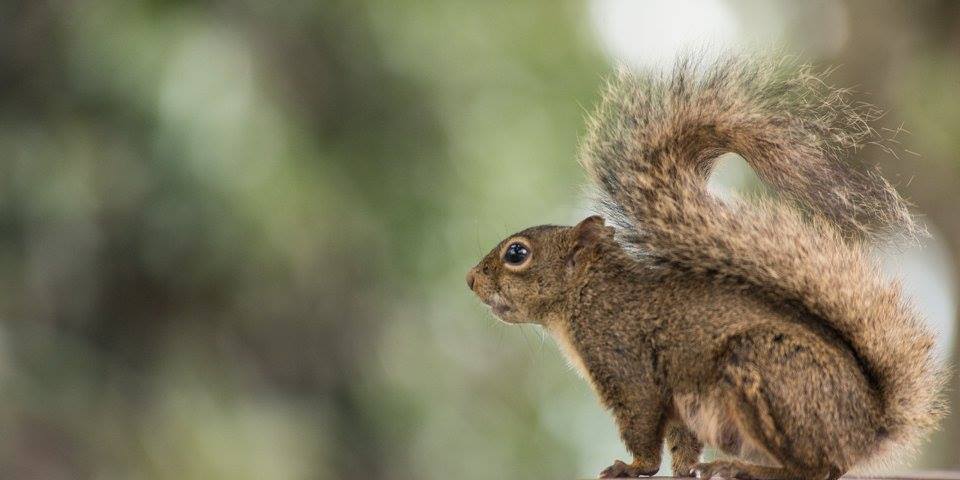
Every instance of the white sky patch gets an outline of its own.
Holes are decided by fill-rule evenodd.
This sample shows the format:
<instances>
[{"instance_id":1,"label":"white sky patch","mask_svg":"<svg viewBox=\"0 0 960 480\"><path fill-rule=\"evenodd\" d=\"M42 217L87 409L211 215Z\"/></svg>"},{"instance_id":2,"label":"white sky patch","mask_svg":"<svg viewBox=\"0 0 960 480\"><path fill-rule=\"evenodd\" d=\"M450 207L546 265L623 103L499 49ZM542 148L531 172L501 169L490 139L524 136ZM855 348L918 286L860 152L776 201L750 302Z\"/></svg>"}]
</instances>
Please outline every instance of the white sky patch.
<instances>
[{"instance_id":1,"label":"white sky patch","mask_svg":"<svg viewBox=\"0 0 960 480\"><path fill-rule=\"evenodd\" d=\"M678 54L690 49L712 53L733 45L738 39L740 28L735 14L723 0L677 0L655 1L615 0L594 0L591 4L591 14L594 27L607 54L616 60L634 68L660 67L671 64Z\"/></svg>"}]
</instances>

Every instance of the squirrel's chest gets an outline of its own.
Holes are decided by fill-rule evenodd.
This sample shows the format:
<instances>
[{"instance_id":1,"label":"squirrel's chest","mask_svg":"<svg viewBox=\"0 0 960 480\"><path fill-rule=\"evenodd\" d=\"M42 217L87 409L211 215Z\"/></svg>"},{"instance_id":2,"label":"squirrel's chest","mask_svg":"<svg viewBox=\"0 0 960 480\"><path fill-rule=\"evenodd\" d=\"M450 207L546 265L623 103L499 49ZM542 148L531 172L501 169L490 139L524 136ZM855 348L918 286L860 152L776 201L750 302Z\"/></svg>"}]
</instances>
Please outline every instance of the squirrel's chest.
<instances>
[{"instance_id":1,"label":"squirrel's chest","mask_svg":"<svg viewBox=\"0 0 960 480\"><path fill-rule=\"evenodd\" d=\"M569 366L576 371L581 377L589 382L595 388L594 383L589 371L583 361L583 359L571 340L570 332L567 326L560 323L555 323L550 325L546 328L553 338L566 359Z\"/></svg>"}]
</instances>

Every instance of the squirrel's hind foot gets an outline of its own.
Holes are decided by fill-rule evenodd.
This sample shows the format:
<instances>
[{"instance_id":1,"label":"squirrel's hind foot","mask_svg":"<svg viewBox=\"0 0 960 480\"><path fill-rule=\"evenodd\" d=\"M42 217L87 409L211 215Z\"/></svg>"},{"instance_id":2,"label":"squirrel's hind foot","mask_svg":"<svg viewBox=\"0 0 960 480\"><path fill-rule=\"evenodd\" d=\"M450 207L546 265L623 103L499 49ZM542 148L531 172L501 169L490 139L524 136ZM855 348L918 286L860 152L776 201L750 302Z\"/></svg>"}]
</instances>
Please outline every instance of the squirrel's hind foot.
<instances>
[{"instance_id":1,"label":"squirrel's hind foot","mask_svg":"<svg viewBox=\"0 0 960 480\"><path fill-rule=\"evenodd\" d=\"M836 480L840 476L831 471L822 473L814 472L801 473L787 468L762 466L734 460L732 461L717 461L698 464L690 470L690 474L698 479L707 480L716 476L726 479L751 480L799 480L803 479Z\"/></svg>"},{"instance_id":2,"label":"squirrel's hind foot","mask_svg":"<svg viewBox=\"0 0 960 480\"><path fill-rule=\"evenodd\" d=\"M784 480L796 478L792 473L783 468L767 467L760 466L738 461L713 461L715 462L700 463L691 469L691 474L699 479L706 480L718 476L727 479L752 480Z\"/></svg>"}]
</instances>

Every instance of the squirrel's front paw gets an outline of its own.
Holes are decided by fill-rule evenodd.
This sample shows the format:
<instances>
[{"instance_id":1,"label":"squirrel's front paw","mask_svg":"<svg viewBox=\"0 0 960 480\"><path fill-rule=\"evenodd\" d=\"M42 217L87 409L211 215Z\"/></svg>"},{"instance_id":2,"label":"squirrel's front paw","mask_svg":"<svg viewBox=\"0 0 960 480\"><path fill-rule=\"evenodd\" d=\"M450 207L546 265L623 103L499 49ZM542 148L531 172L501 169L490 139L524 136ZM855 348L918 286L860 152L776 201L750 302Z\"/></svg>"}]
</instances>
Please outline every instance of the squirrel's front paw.
<instances>
[{"instance_id":1,"label":"squirrel's front paw","mask_svg":"<svg viewBox=\"0 0 960 480\"><path fill-rule=\"evenodd\" d=\"M613 465L603 470L598 477L603 478L634 478L642 476L651 476L657 473L659 469L659 465L651 465L647 462L635 461L631 464L627 464L620 460L616 460Z\"/></svg>"}]
</instances>

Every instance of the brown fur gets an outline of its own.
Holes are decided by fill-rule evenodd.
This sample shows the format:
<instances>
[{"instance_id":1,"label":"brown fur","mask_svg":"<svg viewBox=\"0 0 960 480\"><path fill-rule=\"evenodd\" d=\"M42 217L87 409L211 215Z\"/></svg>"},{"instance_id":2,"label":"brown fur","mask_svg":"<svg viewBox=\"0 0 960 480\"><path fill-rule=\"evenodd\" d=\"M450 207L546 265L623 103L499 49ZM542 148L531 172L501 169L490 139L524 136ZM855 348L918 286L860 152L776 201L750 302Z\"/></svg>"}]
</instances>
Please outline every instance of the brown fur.
<instances>
[{"instance_id":1,"label":"brown fur","mask_svg":"<svg viewBox=\"0 0 960 480\"><path fill-rule=\"evenodd\" d=\"M941 415L941 369L932 358L932 336L901 295L898 285L884 280L860 243L886 233L918 232L900 196L876 173L860 174L838 160L842 147L854 146L865 134L858 111L806 72L784 77L764 65L731 58L699 76L690 63L682 63L669 78L637 77L624 73L611 85L590 125L581 161L600 190L602 209L618 228L605 227L602 217L590 217L574 227L541 226L527 229L503 241L468 274L468 284L505 322L538 322L548 329L612 412L634 462L615 462L601 476L645 476L657 472L664 439L672 452L674 473L758 478L834 478L893 447L908 446L936 425ZM760 176L793 202L721 202L704 188L716 156L728 151L740 152ZM697 464L702 444L710 445L743 460ZM517 241L530 249L529 259L522 265L506 265L503 251Z\"/></svg>"}]
</instances>

